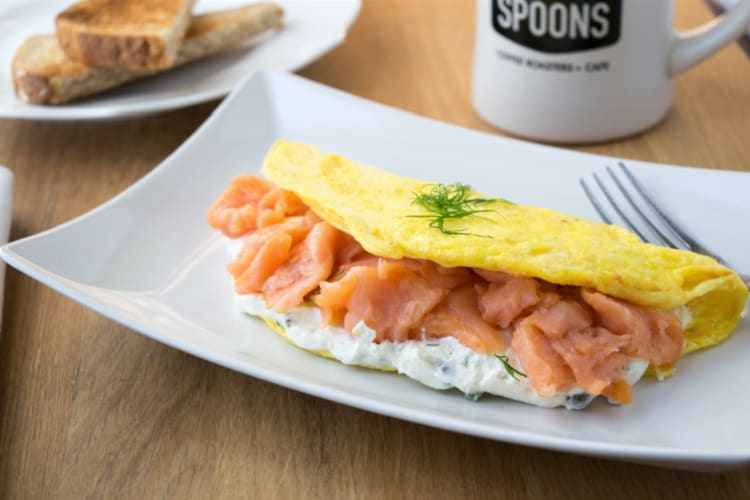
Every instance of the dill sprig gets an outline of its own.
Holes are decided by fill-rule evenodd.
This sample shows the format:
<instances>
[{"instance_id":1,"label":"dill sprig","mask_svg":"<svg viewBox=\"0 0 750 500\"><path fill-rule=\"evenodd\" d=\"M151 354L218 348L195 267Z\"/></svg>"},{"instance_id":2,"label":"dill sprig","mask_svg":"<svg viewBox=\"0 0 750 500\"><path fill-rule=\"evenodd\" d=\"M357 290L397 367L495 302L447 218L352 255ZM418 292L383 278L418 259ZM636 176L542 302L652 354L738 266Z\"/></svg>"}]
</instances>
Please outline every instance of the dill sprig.
<instances>
[{"instance_id":1,"label":"dill sprig","mask_svg":"<svg viewBox=\"0 0 750 500\"><path fill-rule=\"evenodd\" d=\"M415 193L412 203L422 206L429 213L409 215L407 217L430 219L429 227L436 229L445 234L452 235L471 235L488 238L491 236L468 233L463 229L451 229L446 227L447 222L494 210L483 208L476 208L499 200L484 198L470 198L470 186L459 183L452 184L436 184L425 186L430 188L427 192Z\"/></svg>"},{"instance_id":2,"label":"dill sprig","mask_svg":"<svg viewBox=\"0 0 750 500\"><path fill-rule=\"evenodd\" d=\"M521 371L515 368L511 365L507 356L495 354L495 356L503 365L507 373L515 380L519 380L516 375L526 378L528 376Z\"/></svg>"},{"instance_id":3,"label":"dill sprig","mask_svg":"<svg viewBox=\"0 0 750 500\"><path fill-rule=\"evenodd\" d=\"M304 301L304 305L308 307L313 307L317 305L315 301L315 297L319 295L321 291L320 287L317 287L317 288L310 292L306 297Z\"/></svg>"}]
</instances>

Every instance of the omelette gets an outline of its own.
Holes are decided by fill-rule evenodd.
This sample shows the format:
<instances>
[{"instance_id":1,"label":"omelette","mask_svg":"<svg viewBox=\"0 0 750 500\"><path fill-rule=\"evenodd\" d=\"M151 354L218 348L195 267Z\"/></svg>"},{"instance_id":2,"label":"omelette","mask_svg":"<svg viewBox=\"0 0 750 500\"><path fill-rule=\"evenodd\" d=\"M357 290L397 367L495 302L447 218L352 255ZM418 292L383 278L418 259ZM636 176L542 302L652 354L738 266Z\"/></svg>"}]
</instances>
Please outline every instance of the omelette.
<instances>
[{"instance_id":1,"label":"omelette","mask_svg":"<svg viewBox=\"0 0 750 500\"><path fill-rule=\"evenodd\" d=\"M260 176L249 174L236 177L208 210L208 223L225 234L232 256L227 268L232 279L237 305L242 311L260 318L294 345L347 364L398 372L435 389L457 388L473 400L486 393L546 407L583 408L599 395L618 405L631 402L633 385L647 372L661 379L672 374L681 355L719 343L735 328L746 305L749 291L735 272L702 255L643 243L627 230L543 208L522 205L477 193L465 184L438 184L404 177L322 151L313 146L280 140L273 144L265 157Z\"/></svg>"}]
</instances>

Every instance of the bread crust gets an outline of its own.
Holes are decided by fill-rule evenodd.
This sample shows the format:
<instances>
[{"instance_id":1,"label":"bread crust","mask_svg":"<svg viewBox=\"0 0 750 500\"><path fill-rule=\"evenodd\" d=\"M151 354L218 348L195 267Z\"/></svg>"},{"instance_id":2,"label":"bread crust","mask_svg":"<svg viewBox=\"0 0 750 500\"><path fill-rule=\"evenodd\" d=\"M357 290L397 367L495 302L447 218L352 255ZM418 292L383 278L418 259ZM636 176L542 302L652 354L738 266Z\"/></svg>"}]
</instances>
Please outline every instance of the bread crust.
<instances>
[{"instance_id":1,"label":"bread crust","mask_svg":"<svg viewBox=\"0 0 750 500\"><path fill-rule=\"evenodd\" d=\"M128 81L154 74L159 70L136 70L94 67L72 59L59 47L55 35L36 35L29 38L17 49L12 62L13 85L17 96L26 102L34 104L60 104L112 88ZM261 3L202 15L193 17L189 28L172 67L180 65L244 43L264 33L281 27L283 12L278 5L271 3Z\"/></svg>"},{"instance_id":2,"label":"bread crust","mask_svg":"<svg viewBox=\"0 0 750 500\"><path fill-rule=\"evenodd\" d=\"M174 63L180 45L190 22L190 13L195 0L84 0L75 4L58 14L55 21L57 38L61 48L70 58L83 62L91 66L111 68L124 68L134 70L161 69L169 67Z\"/></svg>"}]
</instances>

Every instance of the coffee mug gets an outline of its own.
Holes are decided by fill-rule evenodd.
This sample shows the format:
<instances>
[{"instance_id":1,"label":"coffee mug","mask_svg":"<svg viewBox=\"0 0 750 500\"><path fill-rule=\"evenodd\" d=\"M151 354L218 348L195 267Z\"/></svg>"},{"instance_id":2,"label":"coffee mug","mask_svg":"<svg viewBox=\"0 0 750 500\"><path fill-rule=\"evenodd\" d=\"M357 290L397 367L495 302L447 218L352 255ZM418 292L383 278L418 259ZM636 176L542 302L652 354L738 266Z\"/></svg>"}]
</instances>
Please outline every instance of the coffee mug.
<instances>
[{"instance_id":1,"label":"coffee mug","mask_svg":"<svg viewBox=\"0 0 750 500\"><path fill-rule=\"evenodd\" d=\"M597 142L626 136L648 128L662 119L670 107L672 96L672 77L702 60L739 36L750 23L750 0L742 0L716 22L708 24L686 34L675 32L673 25L674 0L477 0L476 37L473 67L473 105L479 116L496 127L519 136L547 142L568 143Z\"/></svg>"}]
</instances>

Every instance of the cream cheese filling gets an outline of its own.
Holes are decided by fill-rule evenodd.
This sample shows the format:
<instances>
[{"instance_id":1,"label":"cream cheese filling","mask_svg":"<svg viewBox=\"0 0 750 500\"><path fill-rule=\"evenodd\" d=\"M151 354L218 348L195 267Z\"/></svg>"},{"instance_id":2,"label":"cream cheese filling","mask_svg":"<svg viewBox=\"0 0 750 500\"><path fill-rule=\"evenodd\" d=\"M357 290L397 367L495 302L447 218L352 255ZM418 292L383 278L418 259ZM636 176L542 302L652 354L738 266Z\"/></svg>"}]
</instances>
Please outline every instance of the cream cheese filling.
<instances>
[{"instance_id":1,"label":"cream cheese filling","mask_svg":"<svg viewBox=\"0 0 750 500\"><path fill-rule=\"evenodd\" d=\"M323 325L318 307L298 307L284 313L279 313L267 308L260 294L235 295L235 300L240 310L253 316L265 318L275 322L284 330L289 340L303 349L314 351L324 351L344 364L396 371L432 388L441 390L455 388L474 400L486 393L544 407L564 406L569 409L583 409L593 398L579 387L547 397L539 396L526 378L518 375L514 378L497 356L474 352L452 337L436 339L375 342L375 331L363 322L358 323L351 333L341 328ZM640 379L648 366L648 362L641 359L630 359L624 368L627 373L625 380L632 386ZM502 354L514 359L513 352L509 350Z\"/></svg>"}]
</instances>

